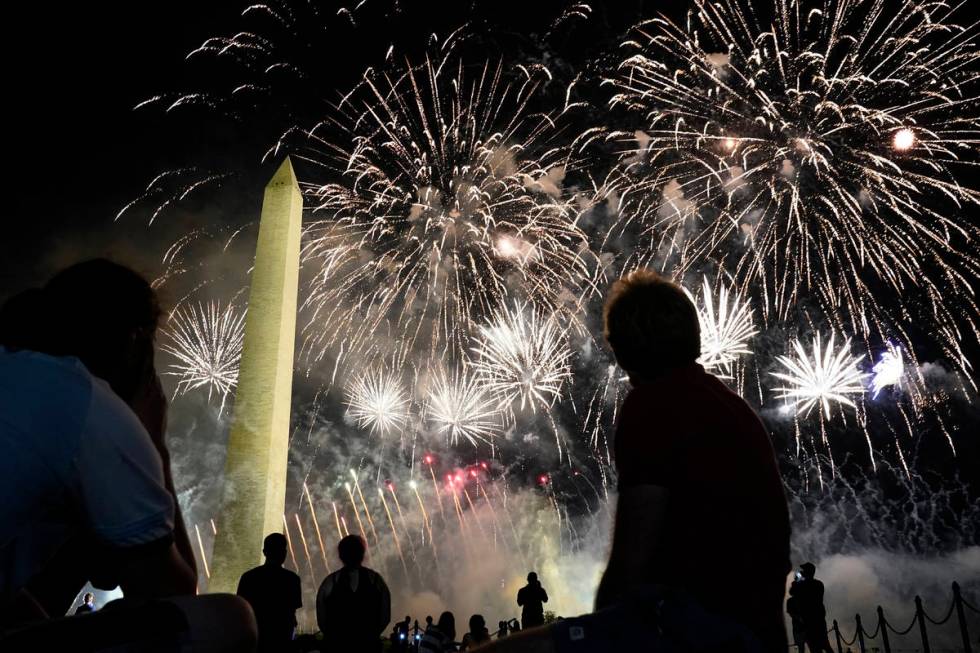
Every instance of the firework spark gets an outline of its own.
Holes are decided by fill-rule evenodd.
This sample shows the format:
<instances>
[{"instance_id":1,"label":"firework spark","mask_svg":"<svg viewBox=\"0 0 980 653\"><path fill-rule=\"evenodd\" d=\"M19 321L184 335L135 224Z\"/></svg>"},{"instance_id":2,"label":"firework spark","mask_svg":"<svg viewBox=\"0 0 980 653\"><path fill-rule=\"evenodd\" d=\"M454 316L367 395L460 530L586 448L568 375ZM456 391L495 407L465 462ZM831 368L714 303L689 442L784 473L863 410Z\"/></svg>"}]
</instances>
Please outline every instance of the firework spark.
<instances>
[{"instance_id":1,"label":"firework spark","mask_svg":"<svg viewBox=\"0 0 980 653\"><path fill-rule=\"evenodd\" d=\"M697 306L701 335L701 355L698 361L706 370L719 372L723 376L728 376L734 363L742 356L752 354L748 344L751 338L758 333L753 320L753 311L748 301L743 300L738 294L731 294L726 286L720 286L716 297L706 276L703 281L702 292L699 300L688 294Z\"/></svg>"},{"instance_id":2,"label":"firework spark","mask_svg":"<svg viewBox=\"0 0 980 653\"><path fill-rule=\"evenodd\" d=\"M882 355L880 360L872 367L873 375L871 387L874 398L877 398L880 392L887 387L900 385L904 376L904 357L901 348L890 346Z\"/></svg>"},{"instance_id":3,"label":"firework spark","mask_svg":"<svg viewBox=\"0 0 980 653\"><path fill-rule=\"evenodd\" d=\"M529 408L532 412L549 409L559 397L563 384L569 379L571 354L567 344L567 333L555 315L545 315L540 309L527 305L516 305L498 310L487 325L480 327L473 351L475 369L487 388L498 399L498 407L508 409L519 403L520 411Z\"/></svg>"},{"instance_id":4,"label":"firework spark","mask_svg":"<svg viewBox=\"0 0 980 653\"><path fill-rule=\"evenodd\" d=\"M853 407L857 407L851 397L863 395L864 389L863 381L866 376L857 368L863 356L855 358L850 351L850 339L846 340L839 350L834 350L835 336L831 335L825 349L818 334L809 353L797 339L793 344L796 356L780 356L776 358L786 371L771 374L788 385L774 388L778 398L787 400L799 413L808 414L818 403L823 409L823 415L829 419L831 415L831 403Z\"/></svg>"},{"instance_id":5,"label":"firework spark","mask_svg":"<svg viewBox=\"0 0 980 653\"><path fill-rule=\"evenodd\" d=\"M479 441L490 442L500 426L499 412L495 404L488 399L476 376L458 372L450 374L441 371L435 375L427 407L427 416L437 427L439 433L447 438L449 443L456 445L462 437L475 446Z\"/></svg>"},{"instance_id":6,"label":"firework spark","mask_svg":"<svg viewBox=\"0 0 980 653\"><path fill-rule=\"evenodd\" d=\"M555 308L581 293L566 291L582 287L587 275L582 253L587 251L585 234L575 225L576 205L564 197L562 181L571 163L569 143L556 143L558 115L531 113L526 108L549 76L544 68L525 69L515 80L499 65L485 64L468 73L449 48L436 59L427 59L422 66L393 67L383 75L369 73L329 119L308 133L309 159L323 170L328 183L306 185L320 220L310 226L304 256L308 266L318 268L305 307L310 312L307 347L316 357L343 338L346 350L356 349L381 329L397 333L407 349L416 344L429 353L447 352L461 361L468 341L467 328L475 318L499 309L505 297L517 294Z\"/></svg>"},{"instance_id":7,"label":"firework spark","mask_svg":"<svg viewBox=\"0 0 980 653\"><path fill-rule=\"evenodd\" d=\"M658 253L683 271L719 259L739 288L757 295L765 319L785 319L804 297L813 297L836 330L884 337L916 311L936 325L937 340L961 366L968 364L958 346L961 325L976 334L976 311L969 280L980 274L980 263L971 244L980 234L965 205L977 205L980 193L957 180L955 172L971 164L980 132L975 24L963 28L952 22L957 5L916 1L830 0L812 9L800 0L773 3L771 7L749 0L697 0L684 25L662 17L638 25L625 45L629 53L608 82L616 91L612 103L639 117L643 129L610 135L624 145L616 182L623 197L623 220L638 222ZM905 301L878 302L882 288Z\"/></svg>"},{"instance_id":8,"label":"firework spark","mask_svg":"<svg viewBox=\"0 0 980 653\"><path fill-rule=\"evenodd\" d=\"M407 425L410 415L410 403L398 378L393 374L380 368L369 371L358 377L349 386L347 396L348 414L355 420L359 427L369 429L373 434L384 436Z\"/></svg>"},{"instance_id":9,"label":"firework spark","mask_svg":"<svg viewBox=\"0 0 980 653\"><path fill-rule=\"evenodd\" d=\"M243 344L245 312L239 312L233 304L223 306L218 301L207 304L192 305L176 310L171 316L168 327L164 332L165 341L160 349L176 358L176 362L171 364L166 374L177 377L176 395L182 395L196 388L207 387L209 400L214 392L221 396L221 411L229 394L236 387Z\"/></svg>"}]
</instances>

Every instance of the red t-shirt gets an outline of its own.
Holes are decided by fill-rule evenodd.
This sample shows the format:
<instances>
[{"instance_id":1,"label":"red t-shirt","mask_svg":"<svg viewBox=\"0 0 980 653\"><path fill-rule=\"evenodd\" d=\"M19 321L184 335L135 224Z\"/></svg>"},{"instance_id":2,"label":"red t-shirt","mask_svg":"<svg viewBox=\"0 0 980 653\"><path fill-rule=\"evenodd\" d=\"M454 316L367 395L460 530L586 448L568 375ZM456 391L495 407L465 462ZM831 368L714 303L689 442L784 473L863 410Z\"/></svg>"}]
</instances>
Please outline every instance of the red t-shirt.
<instances>
[{"instance_id":1,"label":"red t-shirt","mask_svg":"<svg viewBox=\"0 0 980 653\"><path fill-rule=\"evenodd\" d=\"M790 526L786 500L772 445L760 419L743 399L696 363L635 386L624 401L616 433L615 453L620 489L648 484L668 489L665 520L654 552L655 582L687 590L709 611L730 616L752 629L769 647L787 649L782 610L786 577L790 570L789 545Z\"/></svg>"}]
</instances>

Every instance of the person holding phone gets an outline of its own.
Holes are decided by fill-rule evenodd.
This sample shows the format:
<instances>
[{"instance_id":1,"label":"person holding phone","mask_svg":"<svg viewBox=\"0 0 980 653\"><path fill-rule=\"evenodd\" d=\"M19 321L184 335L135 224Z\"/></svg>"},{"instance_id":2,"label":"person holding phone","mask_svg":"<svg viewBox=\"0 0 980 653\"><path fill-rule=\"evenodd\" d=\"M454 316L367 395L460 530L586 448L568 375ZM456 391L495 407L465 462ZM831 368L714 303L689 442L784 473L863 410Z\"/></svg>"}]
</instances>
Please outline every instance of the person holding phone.
<instances>
[{"instance_id":1,"label":"person holding phone","mask_svg":"<svg viewBox=\"0 0 980 653\"><path fill-rule=\"evenodd\" d=\"M140 275L118 264L100 259L74 265L54 276L42 289L28 291L10 300L0 312L0 493L5 499L0 505L0 649L12 650L29 643L36 651L90 644L86 650L125 645L141 637L154 641L191 640L194 650L234 650L254 644L254 619L245 601L229 596L195 597L198 570L177 499L165 437L167 404L154 364L154 340L161 312L154 289ZM111 606L84 620L60 620L87 581L101 589L122 588L125 607ZM145 629L131 628L145 619Z\"/></svg>"}]
</instances>

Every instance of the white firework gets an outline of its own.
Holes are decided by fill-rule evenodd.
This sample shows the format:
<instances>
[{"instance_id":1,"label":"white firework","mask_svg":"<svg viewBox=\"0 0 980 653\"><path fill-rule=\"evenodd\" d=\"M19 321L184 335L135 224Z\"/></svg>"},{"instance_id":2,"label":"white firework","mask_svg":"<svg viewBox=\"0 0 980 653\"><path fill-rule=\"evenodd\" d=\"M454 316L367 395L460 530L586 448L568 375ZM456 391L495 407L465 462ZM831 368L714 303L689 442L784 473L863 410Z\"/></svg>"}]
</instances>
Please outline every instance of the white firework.
<instances>
[{"instance_id":1,"label":"white firework","mask_svg":"<svg viewBox=\"0 0 980 653\"><path fill-rule=\"evenodd\" d=\"M872 367L873 375L871 387L875 399L883 389L887 387L900 385L904 374L904 357L901 348L889 345L888 349L883 353L880 360Z\"/></svg>"},{"instance_id":2,"label":"white firework","mask_svg":"<svg viewBox=\"0 0 980 653\"><path fill-rule=\"evenodd\" d=\"M494 314L489 324L481 327L473 349L474 366L483 384L498 401L498 408L511 409L518 403L522 412L527 407L533 412L549 409L559 397L562 386L570 376L570 353L567 343L567 330L563 328L555 315L544 315L537 307L516 305L511 308L505 307Z\"/></svg>"},{"instance_id":3,"label":"white firework","mask_svg":"<svg viewBox=\"0 0 980 653\"><path fill-rule=\"evenodd\" d=\"M822 406L824 416L830 419L832 403L857 408L851 397L863 395L865 374L861 372L858 365L864 356L854 357L850 351L850 338L846 340L839 350L834 348L835 338L833 333L824 349L819 335L815 338L811 351L807 351L798 339L794 341L795 356L778 356L777 360L786 371L771 374L787 384L773 389L778 397L786 400L800 413L808 414L818 404Z\"/></svg>"},{"instance_id":4,"label":"white firework","mask_svg":"<svg viewBox=\"0 0 980 653\"><path fill-rule=\"evenodd\" d=\"M752 354L748 343L751 338L758 333L754 321L754 313L749 302L742 299L741 295L729 293L728 287L721 285L715 298L709 280L704 277L700 301L695 300L691 293L687 293L697 307L701 336L701 355L698 361L706 370L718 372L724 377L730 373L733 364L742 356Z\"/></svg>"},{"instance_id":5,"label":"white firework","mask_svg":"<svg viewBox=\"0 0 980 653\"><path fill-rule=\"evenodd\" d=\"M178 309L171 315L161 350L177 358L165 374L178 377L175 396L184 394L198 388L207 387L209 401L215 392L222 398L219 413L223 410L227 397L237 385L244 335L245 313L239 312L233 304L222 306L218 301L206 304L202 303Z\"/></svg>"},{"instance_id":6,"label":"white firework","mask_svg":"<svg viewBox=\"0 0 980 653\"><path fill-rule=\"evenodd\" d=\"M359 427L369 429L373 434L385 436L395 430L405 426L410 416L410 402L399 380L394 374L380 368L368 371L354 380L348 388L347 397L348 413L356 422Z\"/></svg>"},{"instance_id":7,"label":"white firework","mask_svg":"<svg viewBox=\"0 0 980 653\"><path fill-rule=\"evenodd\" d=\"M484 390L475 376L462 372L446 373L441 371L434 376L427 406L427 418L436 425L437 431L455 446L462 437L475 447L479 441L491 442L500 425L499 412Z\"/></svg>"}]
</instances>

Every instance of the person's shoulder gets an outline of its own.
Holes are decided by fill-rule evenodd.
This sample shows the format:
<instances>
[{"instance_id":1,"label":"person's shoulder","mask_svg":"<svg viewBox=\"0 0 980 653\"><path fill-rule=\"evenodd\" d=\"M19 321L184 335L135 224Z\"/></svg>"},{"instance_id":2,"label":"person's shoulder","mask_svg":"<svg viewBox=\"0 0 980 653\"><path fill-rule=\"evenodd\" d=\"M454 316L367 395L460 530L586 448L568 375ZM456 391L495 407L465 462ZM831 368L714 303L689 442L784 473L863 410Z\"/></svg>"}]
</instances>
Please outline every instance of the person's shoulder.
<instances>
[{"instance_id":1,"label":"person's shoulder","mask_svg":"<svg viewBox=\"0 0 980 653\"><path fill-rule=\"evenodd\" d=\"M60 399L66 395L86 396L91 393L98 380L88 370L78 358L69 356L61 357L28 350L20 350L12 351L0 348L0 370L17 378L18 386L29 388L36 385L44 385L46 396Z\"/></svg>"},{"instance_id":2,"label":"person's shoulder","mask_svg":"<svg viewBox=\"0 0 980 653\"><path fill-rule=\"evenodd\" d=\"M299 575L293 571L283 567L279 567L280 575L288 580L288 582L300 583L301 579Z\"/></svg>"}]
</instances>

